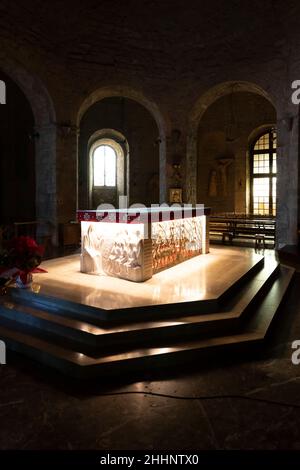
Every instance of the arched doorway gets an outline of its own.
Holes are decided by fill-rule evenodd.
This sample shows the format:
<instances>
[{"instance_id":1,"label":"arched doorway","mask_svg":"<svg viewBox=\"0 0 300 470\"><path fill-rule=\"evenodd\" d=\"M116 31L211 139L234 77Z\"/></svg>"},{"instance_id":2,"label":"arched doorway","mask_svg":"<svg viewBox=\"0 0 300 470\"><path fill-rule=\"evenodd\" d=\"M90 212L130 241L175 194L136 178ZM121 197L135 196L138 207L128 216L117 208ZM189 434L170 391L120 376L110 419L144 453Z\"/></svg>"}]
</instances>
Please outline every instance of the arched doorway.
<instances>
[{"instance_id":1,"label":"arched doorway","mask_svg":"<svg viewBox=\"0 0 300 470\"><path fill-rule=\"evenodd\" d=\"M253 207L250 203L252 199L253 186L250 182L253 169L250 164L248 145L249 134L255 129L261 127L270 122L276 124L276 113L274 107L265 97L251 92L241 91L232 91L229 94L222 96L214 101L203 114L198 126L197 137L197 202L208 205L214 214L227 213L247 213L252 212Z\"/></svg>"},{"instance_id":2,"label":"arched doorway","mask_svg":"<svg viewBox=\"0 0 300 470\"><path fill-rule=\"evenodd\" d=\"M189 118L189 128L187 142L186 171L186 180L187 196L188 202L195 204L198 198L197 191L197 187L198 183L197 178L198 146L198 134L199 126L204 115L211 107L214 103L222 98L230 96L236 93L251 93L253 95L263 97L272 107L275 114L275 122L276 120L276 112L272 98L270 96L263 88L256 84L245 81L230 81L221 83L209 89L204 93L200 97L195 103L191 111ZM227 135L231 138L229 134L231 131L227 128ZM230 109L231 105L229 102L227 108ZM244 152L248 149L245 147ZM255 125L252 126L254 129Z\"/></svg>"},{"instance_id":3,"label":"arched doorway","mask_svg":"<svg viewBox=\"0 0 300 470\"><path fill-rule=\"evenodd\" d=\"M34 128L29 134L31 144L35 154L35 219L42 224L37 228L41 238L45 236L51 236L53 244L57 244L57 202L56 147L56 114L52 100L47 90L44 85L36 75L31 74L24 68L6 56L1 61L1 70L4 76L10 80L20 89L30 106L34 121ZM7 93L6 100L7 104L1 105L5 113L5 107L10 103L10 97Z\"/></svg>"},{"instance_id":4,"label":"arched doorway","mask_svg":"<svg viewBox=\"0 0 300 470\"><path fill-rule=\"evenodd\" d=\"M6 93L6 100L5 104L0 106L0 223L24 222L35 220L36 214L36 210L35 157L35 143L33 138L34 132L34 117L30 104L22 91L7 75L0 71L0 79L5 83Z\"/></svg>"},{"instance_id":5,"label":"arched doorway","mask_svg":"<svg viewBox=\"0 0 300 470\"><path fill-rule=\"evenodd\" d=\"M155 196L154 200L146 202L166 202L168 198L167 195L167 184L166 177L167 173L166 166L166 136L170 134L171 125L167 117L163 114L154 101L147 97L141 92L130 87L121 85L116 85L112 86L106 86L95 90L83 101L78 111L77 118L77 125L81 130L81 124L84 117L90 108L103 100L115 98L130 100L141 106L152 118L155 123L156 127L155 137L150 144L151 149L155 148L158 154L158 168L149 176L148 180L144 186L147 194L158 194L158 198ZM82 140L80 136L78 148L78 171L79 175L78 186L78 207L83 207L82 204L87 204L88 200L88 190L83 188L84 184L82 180ZM137 184L132 182L129 197L132 202L136 202L136 197L134 193ZM139 134L138 128L140 124L137 124L137 129L133 130L130 140L125 131L121 131L128 141L134 139L136 134ZM120 130L118 125L108 125L103 123L104 127L109 127L116 130ZM135 180L139 178L139 170L135 172ZM132 177L133 168L129 163L130 172ZM131 147L130 153L131 159L133 150ZM82 197L84 190L86 195ZM130 176L128 173L128 181ZM129 192L127 187L127 194Z\"/></svg>"},{"instance_id":6,"label":"arched doorway","mask_svg":"<svg viewBox=\"0 0 300 470\"><path fill-rule=\"evenodd\" d=\"M86 110L80 121L80 133L78 149L78 165L79 183L78 187L79 199L79 207L95 209L101 203L111 203L118 208L118 196L123 195L128 197L129 204L136 203L142 203L146 205L159 202L159 185L154 185L152 180L159 179L160 169L160 154L159 131L157 124L151 113L141 104L134 100L120 96L116 96L102 99L96 102ZM97 161L109 165L114 162L115 173L111 172L115 184L105 184L105 172L103 173L104 181L97 180L94 163ZM104 156L105 147L107 151Z\"/></svg>"}]
</instances>

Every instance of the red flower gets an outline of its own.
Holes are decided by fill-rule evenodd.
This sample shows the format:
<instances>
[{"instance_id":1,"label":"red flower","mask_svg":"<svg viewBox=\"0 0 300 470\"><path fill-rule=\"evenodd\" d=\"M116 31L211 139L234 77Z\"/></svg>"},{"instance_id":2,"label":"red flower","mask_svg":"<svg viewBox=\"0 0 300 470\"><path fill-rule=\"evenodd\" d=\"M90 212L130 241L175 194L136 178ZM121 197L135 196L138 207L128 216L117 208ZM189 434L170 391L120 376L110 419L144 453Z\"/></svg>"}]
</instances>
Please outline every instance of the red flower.
<instances>
[{"instance_id":1,"label":"red flower","mask_svg":"<svg viewBox=\"0 0 300 470\"><path fill-rule=\"evenodd\" d=\"M44 247L37 244L35 240L29 237L25 236L20 236L12 240L9 245L8 255L8 259L11 267L15 267L19 269L24 272L32 272L41 262L42 256L44 252Z\"/></svg>"}]
</instances>

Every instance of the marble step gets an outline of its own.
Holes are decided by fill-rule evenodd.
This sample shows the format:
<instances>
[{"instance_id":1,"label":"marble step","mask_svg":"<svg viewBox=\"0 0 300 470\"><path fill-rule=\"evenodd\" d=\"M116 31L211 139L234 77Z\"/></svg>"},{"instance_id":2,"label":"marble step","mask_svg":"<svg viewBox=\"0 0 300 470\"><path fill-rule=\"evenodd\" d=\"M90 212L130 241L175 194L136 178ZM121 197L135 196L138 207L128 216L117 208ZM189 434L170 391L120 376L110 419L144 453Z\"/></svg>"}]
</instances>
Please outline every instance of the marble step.
<instances>
[{"instance_id":1,"label":"marble step","mask_svg":"<svg viewBox=\"0 0 300 470\"><path fill-rule=\"evenodd\" d=\"M248 265L242 274L236 272L222 288L219 292L217 296L209 295L203 299L184 302L156 304L126 308L110 309L106 309L78 303L68 300L39 293L24 289L17 289L13 288L9 289L11 298L16 301L20 301L34 307L77 319L84 322L102 325L104 321L117 323L126 318L126 322L133 321L138 321L141 316L144 320L148 319L152 320L155 314L159 318L171 318L180 312L184 314L188 308L189 313L198 315L202 313L206 314L216 312L250 279L259 271L264 267L264 257L258 255L250 260Z\"/></svg>"},{"instance_id":2,"label":"marble step","mask_svg":"<svg viewBox=\"0 0 300 470\"><path fill-rule=\"evenodd\" d=\"M26 325L50 334L71 340L80 345L75 347L81 350L80 344L88 347L105 348L110 345L118 345L126 343L132 344L175 337L179 334L182 337L210 335L214 334L215 330L227 332L239 327L239 323L242 319L265 292L278 273L280 267L276 261L268 263L245 285L239 291L228 303L225 310L214 313L195 315L189 315L188 310L184 316L180 315L165 319L156 319L144 321L142 313L138 322L130 323L124 321L120 324L104 322L102 326L92 324L41 309L3 297L0 304L1 318L16 322L21 325Z\"/></svg>"},{"instance_id":3,"label":"marble step","mask_svg":"<svg viewBox=\"0 0 300 470\"><path fill-rule=\"evenodd\" d=\"M130 371L147 370L185 363L196 358L200 361L204 357L211 353L224 353L243 346L248 347L262 342L267 333L294 274L294 269L282 266L277 277L257 306L253 315L249 316L246 322L241 324L240 331L230 335L220 335L208 338L194 339L187 341L180 341L166 342L164 347L139 348L121 353L104 354L96 358L82 353L71 350L27 333L28 334L0 325L0 338L6 342L8 348L26 355L42 363L53 367L64 373L80 378L89 378L124 374Z\"/></svg>"}]
</instances>

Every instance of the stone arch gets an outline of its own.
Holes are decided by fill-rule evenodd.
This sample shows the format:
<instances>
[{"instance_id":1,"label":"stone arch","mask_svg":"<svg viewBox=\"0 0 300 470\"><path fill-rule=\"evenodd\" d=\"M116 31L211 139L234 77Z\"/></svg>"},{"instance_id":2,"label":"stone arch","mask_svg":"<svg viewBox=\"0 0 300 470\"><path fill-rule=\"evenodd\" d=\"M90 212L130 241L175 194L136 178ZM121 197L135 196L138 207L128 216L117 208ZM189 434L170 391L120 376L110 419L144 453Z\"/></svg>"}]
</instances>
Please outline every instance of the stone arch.
<instances>
[{"instance_id":1,"label":"stone arch","mask_svg":"<svg viewBox=\"0 0 300 470\"><path fill-rule=\"evenodd\" d=\"M77 127L79 128L81 119L85 113L93 104L106 98L114 97L118 96L134 100L147 109L154 119L157 125L159 134L158 138L159 146L159 192L160 202L166 202L167 198L166 163L167 165L166 148L166 143L167 135L169 135L170 126L169 122L161 112L159 108L155 102L147 97L141 92L126 86L112 86L114 87L107 86L95 90L86 97L80 106L77 115Z\"/></svg>"},{"instance_id":2,"label":"stone arch","mask_svg":"<svg viewBox=\"0 0 300 470\"><path fill-rule=\"evenodd\" d=\"M265 124L255 128L249 135L248 138L248 145L249 147L256 141L258 137L266 132L267 132L274 127L276 127L276 123L267 123Z\"/></svg>"},{"instance_id":3,"label":"stone arch","mask_svg":"<svg viewBox=\"0 0 300 470\"><path fill-rule=\"evenodd\" d=\"M55 109L51 98L48 91L40 79L26 70L26 69L15 63L10 60L5 60L1 59L0 66L1 70L13 80L18 85L25 95L31 105L35 120L36 127L48 125L54 123L56 119Z\"/></svg>"},{"instance_id":4,"label":"stone arch","mask_svg":"<svg viewBox=\"0 0 300 470\"><path fill-rule=\"evenodd\" d=\"M56 125L55 127L56 115L54 105L48 91L43 83L36 75L32 74L22 66L7 58L1 58L0 69L17 84L22 91L30 104L34 117L35 131L34 135L35 141L36 198L36 218L41 224L40 235L51 235L53 243L56 244L57 240L57 219L56 196Z\"/></svg>"},{"instance_id":5,"label":"stone arch","mask_svg":"<svg viewBox=\"0 0 300 470\"><path fill-rule=\"evenodd\" d=\"M220 98L233 92L248 92L258 94L268 100L274 107L276 110L273 98L260 86L251 82L245 81L228 81L216 85L202 94L193 107L189 116L186 163L186 177L187 199L188 203L196 204L197 200L197 134L199 123L205 112L214 102Z\"/></svg>"}]
</instances>

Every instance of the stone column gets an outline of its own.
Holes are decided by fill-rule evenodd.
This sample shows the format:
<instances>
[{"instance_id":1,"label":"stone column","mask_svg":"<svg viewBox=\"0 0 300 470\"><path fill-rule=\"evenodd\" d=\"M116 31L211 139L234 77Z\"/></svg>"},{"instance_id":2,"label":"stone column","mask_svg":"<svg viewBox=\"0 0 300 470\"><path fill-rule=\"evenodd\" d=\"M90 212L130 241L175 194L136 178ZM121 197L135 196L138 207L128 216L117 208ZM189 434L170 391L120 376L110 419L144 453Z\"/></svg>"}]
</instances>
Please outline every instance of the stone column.
<instances>
[{"instance_id":1,"label":"stone column","mask_svg":"<svg viewBox=\"0 0 300 470\"><path fill-rule=\"evenodd\" d=\"M51 241L54 246L58 246L58 229L59 223L63 223L76 219L77 199L77 127L67 124L59 124L55 123L47 126L36 128L35 132L36 146L36 218L39 223L37 236L41 240L51 237Z\"/></svg>"},{"instance_id":2,"label":"stone column","mask_svg":"<svg viewBox=\"0 0 300 470\"><path fill-rule=\"evenodd\" d=\"M167 185L168 187L167 178L167 142L165 137L161 137L159 145L160 145L159 150L159 200L160 204L168 202Z\"/></svg>"},{"instance_id":3,"label":"stone column","mask_svg":"<svg viewBox=\"0 0 300 470\"><path fill-rule=\"evenodd\" d=\"M50 237L53 244L57 245L57 201L56 196L57 192L56 169L56 125L51 124L41 127L37 127L34 134L35 142L35 154L36 190L36 220L39 222L37 236L41 241L46 237Z\"/></svg>"},{"instance_id":4,"label":"stone column","mask_svg":"<svg viewBox=\"0 0 300 470\"><path fill-rule=\"evenodd\" d=\"M186 202L195 205L197 202L197 132L191 132L187 137L186 162Z\"/></svg>"},{"instance_id":5,"label":"stone column","mask_svg":"<svg viewBox=\"0 0 300 470\"><path fill-rule=\"evenodd\" d=\"M299 144L299 113L298 108L295 114L295 106L292 113L282 112L278 112L277 133L277 208L277 236L276 245L279 250L285 245L295 245L299 242L297 233L298 227L298 166Z\"/></svg>"},{"instance_id":6,"label":"stone column","mask_svg":"<svg viewBox=\"0 0 300 470\"><path fill-rule=\"evenodd\" d=\"M78 131L77 127L68 123L66 124L62 123L57 125L57 223L65 223L71 220L75 220L78 200L78 166L77 157Z\"/></svg>"}]
</instances>

